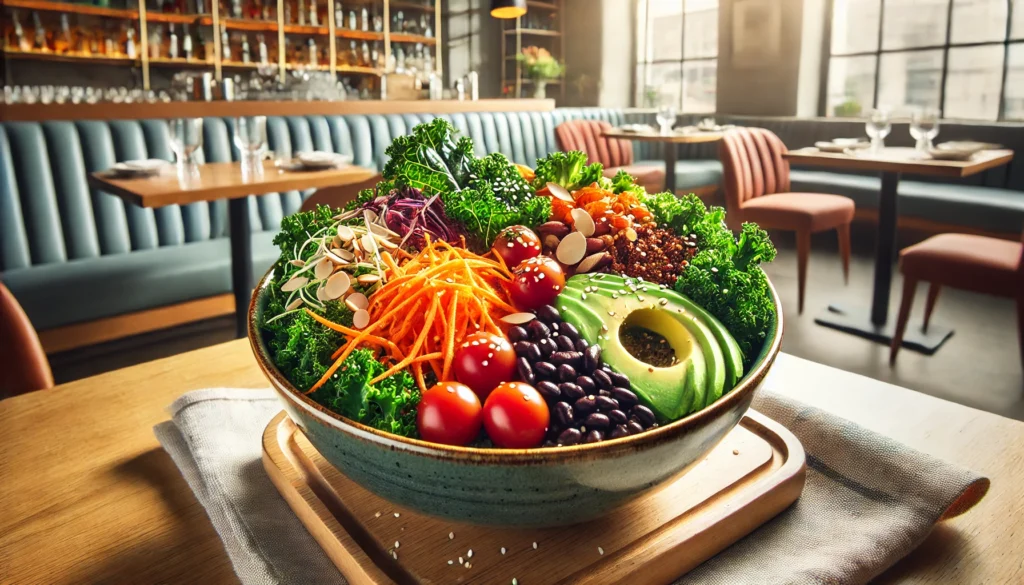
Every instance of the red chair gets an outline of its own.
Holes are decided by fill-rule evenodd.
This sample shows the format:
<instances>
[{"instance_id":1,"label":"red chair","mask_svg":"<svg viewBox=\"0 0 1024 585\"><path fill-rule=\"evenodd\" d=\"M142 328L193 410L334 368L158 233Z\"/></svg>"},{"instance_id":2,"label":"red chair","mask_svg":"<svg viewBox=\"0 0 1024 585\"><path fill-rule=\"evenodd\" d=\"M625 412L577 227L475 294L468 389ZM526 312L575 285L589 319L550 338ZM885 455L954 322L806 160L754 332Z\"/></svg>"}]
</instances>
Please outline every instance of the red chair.
<instances>
[{"instance_id":1,"label":"red chair","mask_svg":"<svg viewBox=\"0 0 1024 585\"><path fill-rule=\"evenodd\" d=\"M5 286L0 281L0 347L4 348L0 353L0 397L16 395L36 390L52 388L55 384L47 357L34 328L19 303Z\"/></svg>"},{"instance_id":2,"label":"red chair","mask_svg":"<svg viewBox=\"0 0 1024 585\"><path fill-rule=\"evenodd\" d=\"M627 140L606 138L602 134L613 127L608 122L593 120L571 120L558 125L555 129L555 135L559 148L564 151L578 150L587 154L589 165L596 162L603 164L605 176L612 177L620 170L624 170L636 178L636 182L644 187L648 192L655 193L662 191L665 183L665 170L661 167L634 165L634 156L631 142Z\"/></svg>"},{"instance_id":3,"label":"red chair","mask_svg":"<svg viewBox=\"0 0 1024 585\"><path fill-rule=\"evenodd\" d=\"M798 260L798 312L803 313L807 267L810 251L810 239L812 233L835 229L837 233L844 277L848 281L850 249L850 224L854 216L855 206L851 199L839 195L790 192L789 163L781 156L788 149L775 134L765 129L753 128L739 128L726 132L720 146L720 157L723 164L727 219L730 228L737 231L743 222L756 222L765 229L792 231L796 233Z\"/></svg>"},{"instance_id":4,"label":"red chair","mask_svg":"<svg viewBox=\"0 0 1024 585\"><path fill-rule=\"evenodd\" d=\"M903 294L895 331L890 350L890 364L894 364L905 333L918 282L923 281L930 283L922 329L927 329L939 293L942 286L1016 299L1022 364L1024 366L1024 234L1021 243L982 236L963 234L940 234L900 251L900 269L904 277Z\"/></svg>"}]
</instances>

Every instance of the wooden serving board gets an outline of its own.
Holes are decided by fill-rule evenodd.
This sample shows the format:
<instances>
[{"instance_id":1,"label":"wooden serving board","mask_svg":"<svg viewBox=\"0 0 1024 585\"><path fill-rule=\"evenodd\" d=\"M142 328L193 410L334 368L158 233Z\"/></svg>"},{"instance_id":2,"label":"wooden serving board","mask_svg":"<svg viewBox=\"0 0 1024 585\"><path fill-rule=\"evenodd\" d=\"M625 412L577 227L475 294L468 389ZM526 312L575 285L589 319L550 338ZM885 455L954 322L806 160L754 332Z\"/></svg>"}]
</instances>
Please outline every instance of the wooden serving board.
<instances>
[{"instance_id":1,"label":"wooden serving board","mask_svg":"<svg viewBox=\"0 0 1024 585\"><path fill-rule=\"evenodd\" d=\"M800 496L805 480L805 452L790 431L759 413L749 410L739 425L692 471L596 520L574 526L544 529L506 529L455 523L400 508L358 486L323 459L283 411L270 422L263 436L263 460L267 473L302 522L352 585L484 583L529 585L568 584L603 584L660 585L670 583L749 533L788 507Z\"/></svg>"}]
</instances>

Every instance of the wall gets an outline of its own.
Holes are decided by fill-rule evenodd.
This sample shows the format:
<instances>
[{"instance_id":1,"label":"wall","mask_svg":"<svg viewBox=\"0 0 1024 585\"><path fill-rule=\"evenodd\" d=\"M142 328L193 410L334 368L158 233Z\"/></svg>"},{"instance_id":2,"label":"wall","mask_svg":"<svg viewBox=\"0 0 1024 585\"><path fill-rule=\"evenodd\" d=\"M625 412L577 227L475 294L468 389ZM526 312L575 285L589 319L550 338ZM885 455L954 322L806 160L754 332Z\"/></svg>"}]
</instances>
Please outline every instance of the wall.
<instances>
[{"instance_id":1,"label":"wall","mask_svg":"<svg viewBox=\"0 0 1024 585\"><path fill-rule=\"evenodd\" d=\"M467 74L471 70L477 71L480 79L480 98L500 98L501 80L501 23L489 15L489 0L444 0L442 17L444 22L442 30L445 87L451 88L452 81Z\"/></svg>"},{"instance_id":2,"label":"wall","mask_svg":"<svg viewBox=\"0 0 1024 585\"><path fill-rule=\"evenodd\" d=\"M614 107L630 107L632 103L632 87L635 65L636 0L564 0L566 38L565 43L567 75L566 105L578 107L591 106Z\"/></svg>"}]
</instances>

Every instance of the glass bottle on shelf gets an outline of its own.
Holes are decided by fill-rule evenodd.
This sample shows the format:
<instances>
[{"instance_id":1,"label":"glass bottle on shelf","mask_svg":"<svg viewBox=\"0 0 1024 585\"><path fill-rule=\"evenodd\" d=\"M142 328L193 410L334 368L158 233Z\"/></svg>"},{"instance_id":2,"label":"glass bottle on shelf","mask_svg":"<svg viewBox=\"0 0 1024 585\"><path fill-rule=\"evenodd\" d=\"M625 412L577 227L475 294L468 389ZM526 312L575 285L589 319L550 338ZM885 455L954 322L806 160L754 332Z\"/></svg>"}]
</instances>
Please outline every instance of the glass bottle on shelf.
<instances>
[{"instance_id":1,"label":"glass bottle on shelf","mask_svg":"<svg viewBox=\"0 0 1024 585\"><path fill-rule=\"evenodd\" d=\"M380 68L380 57L379 44L378 42L374 42L371 48L370 55L370 61L368 66L376 68Z\"/></svg>"},{"instance_id":2,"label":"glass bottle on shelf","mask_svg":"<svg viewBox=\"0 0 1024 585\"><path fill-rule=\"evenodd\" d=\"M342 4L340 0L335 2L334 7L334 23L336 29L340 29L344 28L344 13L343 9Z\"/></svg>"},{"instance_id":3,"label":"glass bottle on shelf","mask_svg":"<svg viewBox=\"0 0 1024 585\"><path fill-rule=\"evenodd\" d=\"M103 54L109 56L114 56L119 54L118 46L114 39L114 30L107 30L105 35L103 37ZM98 30L96 34L100 34Z\"/></svg>"},{"instance_id":4,"label":"glass bottle on shelf","mask_svg":"<svg viewBox=\"0 0 1024 585\"><path fill-rule=\"evenodd\" d=\"M400 33L404 32L404 28L405 24L403 11L399 10L396 13L393 19L392 28L392 32L396 32Z\"/></svg>"},{"instance_id":5,"label":"glass bottle on shelf","mask_svg":"<svg viewBox=\"0 0 1024 585\"><path fill-rule=\"evenodd\" d=\"M405 52L402 46L400 44L395 52L396 58L396 67L395 71L398 73L402 73L405 71L406 63L406 59Z\"/></svg>"},{"instance_id":6,"label":"glass bottle on shelf","mask_svg":"<svg viewBox=\"0 0 1024 585\"><path fill-rule=\"evenodd\" d=\"M361 31L369 31L370 29L369 12L366 6L364 5L361 10Z\"/></svg>"},{"instance_id":7,"label":"glass bottle on shelf","mask_svg":"<svg viewBox=\"0 0 1024 585\"><path fill-rule=\"evenodd\" d=\"M309 24L313 26L320 26L319 21L319 17L318 6L316 0L310 0L309 11Z\"/></svg>"},{"instance_id":8,"label":"glass bottle on shelf","mask_svg":"<svg viewBox=\"0 0 1024 585\"><path fill-rule=\"evenodd\" d=\"M422 34L426 37L431 38L433 37L433 30L431 24L430 19L426 19L425 24L423 28Z\"/></svg>"},{"instance_id":9,"label":"glass bottle on shelf","mask_svg":"<svg viewBox=\"0 0 1024 585\"><path fill-rule=\"evenodd\" d=\"M352 40L350 43L350 45L346 61L349 65L354 66L358 65L358 55L356 41Z\"/></svg>"},{"instance_id":10,"label":"glass bottle on shelf","mask_svg":"<svg viewBox=\"0 0 1024 585\"><path fill-rule=\"evenodd\" d=\"M373 31L379 33L383 32L383 18L380 14L375 11L375 12L372 18L373 24Z\"/></svg>"},{"instance_id":11,"label":"glass bottle on shelf","mask_svg":"<svg viewBox=\"0 0 1024 585\"><path fill-rule=\"evenodd\" d=\"M430 76L434 72L433 63L433 57L431 52L428 48L424 53L423 60L423 69L426 75Z\"/></svg>"},{"instance_id":12,"label":"glass bottle on shelf","mask_svg":"<svg viewBox=\"0 0 1024 585\"><path fill-rule=\"evenodd\" d=\"M261 13L262 20L267 21L272 21L276 20L275 14L276 10L276 3L271 0L266 0L263 5Z\"/></svg>"},{"instance_id":13,"label":"glass bottle on shelf","mask_svg":"<svg viewBox=\"0 0 1024 585\"><path fill-rule=\"evenodd\" d=\"M296 12L297 12L297 24L301 26L305 26L307 24L306 20L307 14L305 0L298 0Z\"/></svg>"},{"instance_id":14,"label":"glass bottle on shelf","mask_svg":"<svg viewBox=\"0 0 1024 585\"><path fill-rule=\"evenodd\" d=\"M60 32L54 40L54 51L60 53L67 53L73 51L73 45L71 35L70 26L68 20L68 15L65 13L60 15Z\"/></svg>"},{"instance_id":15,"label":"glass bottle on shelf","mask_svg":"<svg viewBox=\"0 0 1024 585\"><path fill-rule=\"evenodd\" d=\"M241 50L241 56L242 62L247 64L251 62L250 52L250 48L248 40L248 35L243 35L242 39Z\"/></svg>"},{"instance_id":16,"label":"glass bottle on shelf","mask_svg":"<svg viewBox=\"0 0 1024 585\"><path fill-rule=\"evenodd\" d=\"M242 0L231 0L231 13L234 18L239 19L243 18L242 4Z\"/></svg>"},{"instance_id":17,"label":"glass bottle on shelf","mask_svg":"<svg viewBox=\"0 0 1024 585\"><path fill-rule=\"evenodd\" d=\"M190 33L188 24L183 24L183 35L182 48L185 60L192 60L194 55L193 39Z\"/></svg>"},{"instance_id":18,"label":"glass bottle on shelf","mask_svg":"<svg viewBox=\"0 0 1024 585\"><path fill-rule=\"evenodd\" d=\"M348 22L348 28L351 30L357 30L357 17L355 9L349 11Z\"/></svg>"},{"instance_id":19,"label":"glass bottle on shelf","mask_svg":"<svg viewBox=\"0 0 1024 585\"><path fill-rule=\"evenodd\" d=\"M168 25L168 57L172 59L177 59L179 56L179 52L178 37L175 31L173 23Z\"/></svg>"},{"instance_id":20,"label":"glass bottle on shelf","mask_svg":"<svg viewBox=\"0 0 1024 585\"><path fill-rule=\"evenodd\" d=\"M285 24L290 24L293 22L292 18L292 14L291 3L285 1L284 6L284 14L283 19Z\"/></svg>"},{"instance_id":21,"label":"glass bottle on shelf","mask_svg":"<svg viewBox=\"0 0 1024 585\"><path fill-rule=\"evenodd\" d=\"M425 13L421 13L419 20L419 34L424 36L428 36L426 33L429 27L427 17Z\"/></svg>"},{"instance_id":22,"label":"glass bottle on shelf","mask_svg":"<svg viewBox=\"0 0 1024 585\"><path fill-rule=\"evenodd\" d=\"M128 58L133 59L137 57L136 51L135 34L135 29L131 25L127 30L126 34L127 38L125 45L125 53Z\"/></svg>"},{"instance_id":23,"label":"glass bottle on shelf","mask_svg":"<svg viewBox=\"0 0 1024 585\"><path fill-rule=\"evenodd\" d=\"M149 53L151 59L158 59L161 57L162 45L162 33L160 27L154 26L149 38Z\"/></svg>"},{"instance_id":24,"label":"glass bottle on shelf","mask_svg":"<svg viewBox=\"0 0 1024 585\"><path fill-rule=\"evenodd\" d=\"M318 52L316 44L315 39L311 37L308 39L309 53L309 65L314 68L318 67Z\"/></svg>"},{"instance_id":25,"label":"glass bottle on shelf","mask_svg":"<svg viewBox=\"0 0 1024 585\"><path fill-rule=\"evenodd\" d=\"M32 49L36 51L49 51L49 45L47 41L47 32L43 26L40 18L38 12L32 12L32 16L34 33L34 41Z\"/></svg>"},{"instance_id":26,"label":"glass bottle on shelf","mask_svg":"<svg viewBox=\"0 0 1024 585\"><path fill-rule=\"evenodd\" d=\"M361 61L360 65L366 67L372 66L371 55L369 46L368 42L364 40L361 46Z\"/></svg>"},{"instance_id":27,"label":"glass bottle on shelf","mask_svg":"<svg viewBox=\"0 0 1024 585\"><path fill-rule=\"evenodd\" d=\"M226 25L222 25L221 40L221 46L222 60L226 62L232 61L230 42L230 38L227 30Z\"/></svg>"},{"instance_id":28,"label":"glass bottle on shelf","mask_svg":"<svg viewBox=\"0 0 1024 585\"><path fill-rule=\"evenodd\" d=\"M269 62L267 46L264 38L263 34L257 34L258 48L258 55L260 64L265 65Z\"/></svg>"},{"instance_id":29,"label":"glass bottle on shelf","mask_svg":"<svg viewBox=\"0 0 1024 585\"><path fill-rule=\"evenodd\" d=\"M12 15L13 25L12 37L9 41L11 47L21 51L26 51L31 50L31 42L25 37L24 30L20 22L17 11L13 11Z\"/></svg>"},{"instance_id":30,"label":"glass bottle on shelf","mask_svg":"<svg viewBox=\"0 0 1024 585\"><path fill-rule=\"evenodd\" d=\"M196 14L204 14L207 12L205 0L195 0Z\"/></svg>"}]
</instances>

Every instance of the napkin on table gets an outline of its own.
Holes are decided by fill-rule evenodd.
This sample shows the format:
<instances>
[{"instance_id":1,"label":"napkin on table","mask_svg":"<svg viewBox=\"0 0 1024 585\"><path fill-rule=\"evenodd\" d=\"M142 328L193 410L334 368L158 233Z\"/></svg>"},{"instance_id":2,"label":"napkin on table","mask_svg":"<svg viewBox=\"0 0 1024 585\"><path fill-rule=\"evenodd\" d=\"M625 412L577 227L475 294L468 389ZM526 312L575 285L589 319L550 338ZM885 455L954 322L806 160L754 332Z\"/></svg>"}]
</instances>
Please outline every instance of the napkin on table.
<instances>
[{"instance_id":1,"label":"napkin on table","mask_svg":"<svg viewBox=\"0 0 1024 585\"><path fill-rule=\"evenodd\" d=\"M951 506L962 512L983 496L989 481L975 473L914 450L836 416L771 392L771 378L755 399L753 407L791 430L801 440L807 453L807 481L801 498L789 509L680 579L678 584L854 584L867 582L915 548ZM261 433L282 407L271 390L208 389L185 394L169 407L172 419L155 427L155 433L206 510L224 545L243 585L344 585L344 579L278 493L263 469L261 458Z\"/></svg>"}]
</instances>

